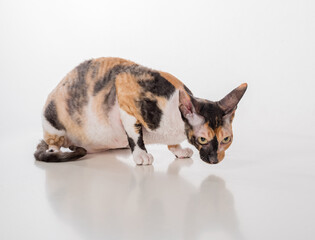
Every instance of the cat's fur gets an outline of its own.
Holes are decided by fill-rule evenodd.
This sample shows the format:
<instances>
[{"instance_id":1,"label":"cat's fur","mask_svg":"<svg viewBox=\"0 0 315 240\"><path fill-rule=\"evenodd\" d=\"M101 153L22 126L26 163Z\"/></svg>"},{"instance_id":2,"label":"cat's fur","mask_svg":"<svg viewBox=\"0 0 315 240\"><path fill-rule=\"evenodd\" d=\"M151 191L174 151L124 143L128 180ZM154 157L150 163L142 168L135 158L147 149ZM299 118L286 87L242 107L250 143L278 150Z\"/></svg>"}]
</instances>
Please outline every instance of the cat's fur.
<instances>
[{"instance_id":1,"label":"cat's fur","mask_svg":"<svg viewBox=\"0 0 315 240\"><path fill-rule=\"evenodd\" d=\"M225 150L230 146L233 137L231 125L236 107L246 90L248 84L243 84L235 89L224 98L217 102L196 98L186 86L171 74L147 68L130 61L118 58L99 58L83 62L69 73L50 94L44 107L42 119L44 134L44 139L38 146L34 155L37 160L51 162L57 162L73 160L84 156L86 152L91 153L112 149L130 147L136 164L152 164L153 156L146 151L145 144L158 143L167 144L170 151L180 158L191 157L193 153L191 149L182 149L179 144L186 139L199 150L201 159L208 163L217 163L223 159ZM61 152L59 147L68 147L74 152Z\"/></svg>"}]
</instances>

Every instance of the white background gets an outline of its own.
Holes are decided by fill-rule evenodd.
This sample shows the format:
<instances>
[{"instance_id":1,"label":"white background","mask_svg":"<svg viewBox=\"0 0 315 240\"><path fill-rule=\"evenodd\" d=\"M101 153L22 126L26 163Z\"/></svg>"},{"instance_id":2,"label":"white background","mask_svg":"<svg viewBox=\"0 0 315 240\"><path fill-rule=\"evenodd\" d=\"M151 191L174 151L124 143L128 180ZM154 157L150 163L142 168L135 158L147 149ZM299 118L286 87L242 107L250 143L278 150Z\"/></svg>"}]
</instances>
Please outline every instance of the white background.
<instances>
[{"instance_id":1,"label":"white background","mask_svg":"<svg viewBox=\"0 0 315 240\"><path fill-rule=\"evenodd\" d=\"M249 85L248 91L240 105L236 123L243 131L253 131L260 138L267 131L283 133L296 133L309 136L314 134L315 102L313 95L315 84L315 13L315 2L310 0L297 0L277 1L273 0L259 1L246 0L240 1L229 0L219 1L171 1L167 0L151 1L67 1L63 0L49 1L18 1L0 0L0 78L1 82L0 95L1 121L0 132L10 134L27 130L36 131L40 128L40 112L48 94L69 71L84 60L104 56L114 56L126 58L155 69L170 72L184 82L197 96L214 100L218 100L239 84L246 81Z\"/></svg>"},{"instance_id":2,"label":"white background","mask_svg":"<svg viewBox=\"0 0 315 240\"><path fill-rule=\"evenodd\" d=\"M315 131L315 0L309 0L215 0L175 1L165 0L145 1L135 0L131 1L61 0L48 1L38 0L0 0L0 201L0 239L161 239L182 240L189 235L197 235L189 239L306 239L314 239L315 207L315 163L313 154ZM234 141L223 162L217 165L208 165L201 161L196 149L192 159L178 160L163 146L148 146L148 150L155 158L154 166L140 167L134 164L129 150L111 151L100 154L86 156L82 161L53 164L34 161L33 154L36 145L41 136L41 110L48 94L69 71L84 60L105 56L123 57L152 68L169 72L179 78L193 91L194 95L212 100L218 100L244 81L250 85L239 105L234 122Z\"/></svg>"}]
</instances>

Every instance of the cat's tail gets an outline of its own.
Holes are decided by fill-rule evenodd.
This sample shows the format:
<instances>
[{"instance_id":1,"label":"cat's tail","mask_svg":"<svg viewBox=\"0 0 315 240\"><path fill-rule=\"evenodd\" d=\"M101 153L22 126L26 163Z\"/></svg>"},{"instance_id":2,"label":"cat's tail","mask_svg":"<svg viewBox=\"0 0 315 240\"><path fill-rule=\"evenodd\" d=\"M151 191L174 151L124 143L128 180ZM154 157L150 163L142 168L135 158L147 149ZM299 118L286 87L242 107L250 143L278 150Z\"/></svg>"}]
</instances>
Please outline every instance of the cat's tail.
<instances>
[{"instance_id":1,"label":"cat's tail","mask_svg":"<svg viewBox=\"0 0 315 240\"><path fill-rule=\"evenodd\" d=\"M72 161L80 158L86 155L87 153L86 149L85 149L81 147L70 146L69 149L73 151L71 152L47 152L48 148L48 146L44 140L43 140L37 145L37 149L34 154L35 159L39 161L50 162L63 162Z\"/></svg>"}]
</instances>

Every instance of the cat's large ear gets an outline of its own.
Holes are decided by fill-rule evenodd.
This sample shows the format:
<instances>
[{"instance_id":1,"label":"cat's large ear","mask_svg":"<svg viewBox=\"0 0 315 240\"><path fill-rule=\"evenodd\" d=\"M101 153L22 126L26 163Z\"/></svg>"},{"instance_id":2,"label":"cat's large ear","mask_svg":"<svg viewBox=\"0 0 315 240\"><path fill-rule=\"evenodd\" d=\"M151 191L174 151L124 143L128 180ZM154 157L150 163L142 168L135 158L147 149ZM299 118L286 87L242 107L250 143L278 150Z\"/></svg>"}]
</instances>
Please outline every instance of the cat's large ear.
<instances>
[{"instance_id":1,"label":"cat's large ear","mask_svg":"<svg viewBox=\"0 0 315 240\"><path fill-rule=\"evenodd\" d=\"M187 94L187 92L180 90L179 93L179 108L183 117L188 120L189 124L193 126L201 125L204 120L203 117L202 117L196 113L195 104L196 106L197 102L191 95Z\"/></svg>"},{"instance_id":2,"label":"cat's large ear","mask_svg":"<svg viewBox=\"0 0 315 240\"><path fill-rule=\"evenodd\" d=\"M232 91L222 99L219 102L218 100L218 104L225 114L228 114L234 111L237 107L238 102L240 101L244 94L247 88L247 83L243 83Z\"/></svg>"}]
</instances>

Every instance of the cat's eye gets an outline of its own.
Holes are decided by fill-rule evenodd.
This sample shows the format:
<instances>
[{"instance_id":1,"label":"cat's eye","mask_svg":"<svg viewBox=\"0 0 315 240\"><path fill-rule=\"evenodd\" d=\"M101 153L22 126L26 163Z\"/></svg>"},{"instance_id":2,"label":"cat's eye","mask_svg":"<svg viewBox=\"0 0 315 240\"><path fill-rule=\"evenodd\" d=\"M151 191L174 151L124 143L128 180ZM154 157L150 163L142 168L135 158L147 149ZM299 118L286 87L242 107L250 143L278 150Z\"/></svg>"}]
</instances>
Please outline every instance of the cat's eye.
<instances>
[{"instance_id":1,"label":"cat's eye","mask_svg":"<svg viewBox=\"0 0 315 240\"><path fill-rule=\"evenodd\" d=\"M200 137L199 136L198 141L199 143L203 145L208 143L208 140L206 138Z\"/></svg>"},{"instance_id":2,"label":"cat's eye","mask_svg":"<svg viewBox=\"0 0 315 240\"><path fill-rule=\"evenodd\" d=\"M231 137L229 136L227 137L225 137L221 142L221 143L226 144L230 142L231 141Z\"/></svg>"}]
</instances>

